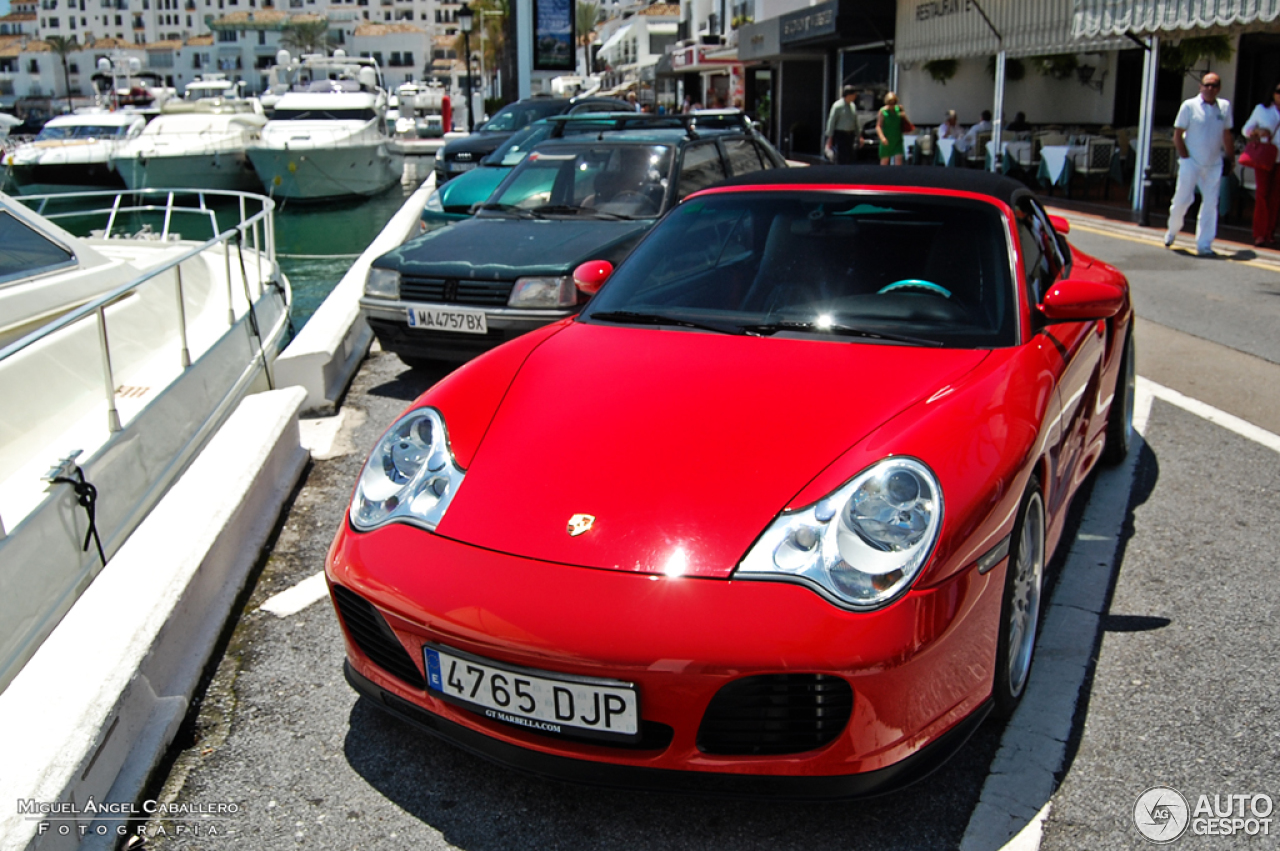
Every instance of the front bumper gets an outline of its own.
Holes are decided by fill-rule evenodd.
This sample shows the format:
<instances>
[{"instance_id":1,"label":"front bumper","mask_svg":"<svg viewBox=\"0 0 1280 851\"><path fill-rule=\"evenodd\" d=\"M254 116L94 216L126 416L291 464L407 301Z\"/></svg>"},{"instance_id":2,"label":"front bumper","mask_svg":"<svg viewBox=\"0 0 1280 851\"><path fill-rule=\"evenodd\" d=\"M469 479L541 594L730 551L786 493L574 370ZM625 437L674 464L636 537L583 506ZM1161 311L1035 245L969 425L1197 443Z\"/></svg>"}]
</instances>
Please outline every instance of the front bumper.
<instances>
[{"instance_id":1,"label":"front bumper","mask_svg":"<svg viewBox=\"0 0 1280 851\"><path fill-rule=\"evenodd\" d=\"M520 335L572 315L577 311L559 310L518 310L507 308L485 308L488 333L483 335L429 330L409 327L406 320L409 303L382 299L362 298L360 304L363 314L383 349L410 358L436 360L454 363L463 363ZM468 305L452 304L427 304L414 302L413 306L418 307L479 309Z\"/></svg>"},{"instance_id":2,"label":"front bumper","mask_svg":"<svg viewBox=\"0 0 1280 851\"><path fill-rule=\"evenodd\" d=\"M327 578L375 608L417 672L395 676L367 655L344 623L352 685L379 705L474 752L521 770L601 785L810 798L859 796L881 792L920 779L958 747L985 715L990 697L1003 568L983 575L969 568L936 588L915 591L880 612L856 613L836 609L805 588L781 583L680 578L571 567L509 556L462 544L407 526L395 524L364 535L343 527L330 553ZM447 703L408 681L424 671L422 646L430 641L514 666L636 683L643 722L669 728L667 739L623 748L555 737L502 723ZM843 730L827 745L803 752L765 755L708 753L700 747L700 728L711 701L727 685L751 676L805 672L840 676L852 686L853 710Z\"/></svg>"}]
</instances>

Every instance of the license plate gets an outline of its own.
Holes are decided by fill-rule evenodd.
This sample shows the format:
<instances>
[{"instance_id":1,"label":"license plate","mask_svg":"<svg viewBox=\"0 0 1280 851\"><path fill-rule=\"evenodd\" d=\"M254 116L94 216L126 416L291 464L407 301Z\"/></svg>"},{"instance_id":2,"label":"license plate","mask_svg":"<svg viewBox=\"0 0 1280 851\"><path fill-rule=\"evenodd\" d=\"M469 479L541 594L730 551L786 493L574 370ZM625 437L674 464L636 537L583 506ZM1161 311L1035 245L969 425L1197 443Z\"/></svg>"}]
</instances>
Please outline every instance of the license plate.
<instances>
[{"instance_id":1,"label":"license plate","mask_svg":"<svg viewBox=\"0 0 1280 851\"><path fill-rule=\"evenodd\" d=\"M481 310L427 308L423 307L408 307L407 312L409 327L455 332L477 334L487 334L487 314Z\"/></svg>"},{"instance_id":2,"label":"license plate","mask_svg":"<svg viewBox=\"0 0 1280 851\"><path fill-rule=\"evenodd\" d=\"M478 163L472 162L447 162L445 163L447 171L456 172L463 172L471 170L477 167Z\"/></svg>"},{"instance_id":3,"label":"license plate","mask_svg":"<svg viewBox=\"0 0 1280 851\"><path fill-rule=\"evenodd\" d=\"M424 651L430 692L489 718L543 733L591 738L605 741L634 742L639 736L638 694L633 683L573 676L504 665L440 646L426 645Z\"/></svg>"}]
</instances>

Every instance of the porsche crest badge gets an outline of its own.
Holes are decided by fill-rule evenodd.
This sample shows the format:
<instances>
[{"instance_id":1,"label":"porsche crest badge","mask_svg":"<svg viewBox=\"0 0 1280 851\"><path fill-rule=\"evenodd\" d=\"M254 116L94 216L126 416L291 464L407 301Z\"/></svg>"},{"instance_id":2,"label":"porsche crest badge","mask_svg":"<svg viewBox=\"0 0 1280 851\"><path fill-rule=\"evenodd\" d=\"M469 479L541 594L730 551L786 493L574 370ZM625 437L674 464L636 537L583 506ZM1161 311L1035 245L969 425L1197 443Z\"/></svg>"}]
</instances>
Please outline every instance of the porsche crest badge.
<instances>
[{"instance_id":1,"label":"porsche crest badge","mask_svg":"<svg viewBox=\"0 0 1280 851\"><path fill-rule=\"evenodd\" d=\"M596 519L593 515L585 514L575 514L569 519L567 531L571 536L576 537L581 535L591 530Z\"/></svg>"}]
</instances>

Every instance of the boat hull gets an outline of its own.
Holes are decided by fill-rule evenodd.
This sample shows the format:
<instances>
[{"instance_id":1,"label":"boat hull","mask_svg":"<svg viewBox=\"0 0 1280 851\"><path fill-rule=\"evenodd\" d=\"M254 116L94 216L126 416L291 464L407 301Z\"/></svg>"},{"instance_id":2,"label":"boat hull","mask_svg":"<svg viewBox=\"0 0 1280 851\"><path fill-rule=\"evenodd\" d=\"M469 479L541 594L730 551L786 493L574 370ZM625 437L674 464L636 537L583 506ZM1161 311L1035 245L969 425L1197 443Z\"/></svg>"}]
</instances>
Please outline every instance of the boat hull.
<instances>
[{"instance_id":1,"label":"boat hull","mask_svg":"<svg viewBox=\"0 0 1280 851\"><path fill-rule=\"evenodd\" d=\"M40 163L24 164L13 163L10 168L11 176L21 193L32 194L47 186L105 189L123 189L126 185L120 174L106 162L74 162L68 163L44 164Z\"/></svg>"},{"instance_id":2,"label":"boat hull","mask_svg":"<svg viewBox=\"0 0 1280 851\"><path fill-rule=\"evenodd\" d=\"M237 191L256 191L262 186L244 150L187 155L117 158L114 163L128 189L159 188L213 189Z\"/></svg>"},{"instance_id":3,"label":"boat hull","mask_svg":"<svg viewBox=\"0 0 1280 851\"><path fill-rule=\"evenodd\" d=\"M63 459L83 450L73 462L96 491L93 526L109 561L248 393L270 388L269 369L288 327L289 287L269 255L255 251L256 237L236 244L226 237L202 249L199 241L133 237L82 240L87 246L110 256L141 252L151 259L131 258L142 274L130 276L127 294L100 296L101 311L84 308L36 335L0 350L0 396L13 402L0 407L0 650L0 692L6 688L104 567L73 483L48 483L43 477ZM108 411L100 315L105 317L113 392ZM155 564L159 578L166 565Z\"/></svg>"},{"instance_id":4,"label":"boat hull","mask_svg":"<svg viewBox=\"0 0 1280 851\"><path fill-rule=\"evenodd\" d=\"M340 197L376 195L402 180L404 162L403 155L393 151L387 139L375 143L325 148L287 148L283 149L260 147L248 149L249 157L266 193L277 198L308 200L321 200Z\"/></svg>"}]
</instances>

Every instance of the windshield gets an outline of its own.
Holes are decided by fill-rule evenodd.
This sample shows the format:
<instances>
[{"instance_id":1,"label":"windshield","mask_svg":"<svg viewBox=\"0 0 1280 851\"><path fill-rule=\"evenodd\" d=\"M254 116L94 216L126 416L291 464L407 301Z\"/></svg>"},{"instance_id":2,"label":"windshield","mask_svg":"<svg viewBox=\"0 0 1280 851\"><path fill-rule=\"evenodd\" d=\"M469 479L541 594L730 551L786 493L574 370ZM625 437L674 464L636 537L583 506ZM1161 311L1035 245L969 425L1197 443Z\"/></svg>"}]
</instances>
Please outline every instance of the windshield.
<instances>
[{"instance_id":1,"label":"windshield","mask_svg":"<svg viewBox=\"0 0 1280 851\"><path fill-rule=\"evenodd\" d=\"M1006 227L998 208L984 202L914 195L876 195L817 192L769 191L710 195L680 205L648 235L591 302L583 317L603 321L671 319L671 324L767 335L866 336L927 344L980 348L1013 345L1016 341L1015 304Z\"/></svg>"},{"instance_id":2,"label":"windshield","mask_svg":"<svg viewBox=\"0 0 1280 851\"><path fill-rule=\"evenodd\" d=\"M521 129L535 121L558 114L565 109L564 102L517 102L504 108L477 129L489 132L508 132Z\"/></svg>"},{"instance_id":3,"label":"windshield","mask_svg":"<svg viewBox=\"0 0 1280 851\"><path fill-rule=\"evenodd\" d=\"M517 132L485 158L482 162L487 165L511 167L520 163L534 146L547 138L551 133L554 127L549 123L538 122Z\"/></svg>"},{"instance_id":4,"label":"windshield","mask_svg":"<svg viewBox=\"0 0 1280 851\"><path fill-rule=\"evenodd\" d=\"M672 157L670 145L607 143L558 145L553 148L536 150L520 164L483 207L492 214L505 215L522 212L578 215L614 218L651 218L660 214L666 194Z\"/></svg>"},{"instance_id":5,"label":"windshield","mask_svg":"<svg viewBox=\"0 0 1280 851\"><path fill-rule=\"evenodd\" d=\"M86 125L77 125L45 126L37 136L37 141L45 141L67 139L81 139L122 137L126 135L130 129L128 125Z\"/></svg>"},{"instance_id":6,"label":"windshield","mask_svg":"<svg viewBox=\"0 0 1280 851\"><path fill-rule=\"evenodd\" d=\"M273 121L357 121L366 122L376 118L376 112L370 108L338 109L327 108L323 109L288 109L282 110L277 108L271 115Z\"/></svg>"}]
</instances>

